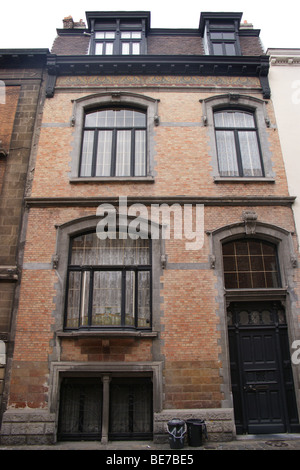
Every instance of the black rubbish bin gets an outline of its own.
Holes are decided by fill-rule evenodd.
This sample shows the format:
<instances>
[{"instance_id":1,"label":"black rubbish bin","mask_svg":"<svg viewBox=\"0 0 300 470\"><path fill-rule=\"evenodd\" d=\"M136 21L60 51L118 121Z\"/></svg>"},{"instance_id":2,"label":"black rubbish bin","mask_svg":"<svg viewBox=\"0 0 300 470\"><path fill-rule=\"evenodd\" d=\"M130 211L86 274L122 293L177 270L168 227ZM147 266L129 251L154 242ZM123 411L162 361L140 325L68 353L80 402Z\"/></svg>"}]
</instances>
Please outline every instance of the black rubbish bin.
<instances>
[{"instance_id":1,"label":"black rubbish bin","mask_svg":"<svg viewBox=\"0 0 300 470\"><path fill-rule=\"evenodd\" d=\"M189 446L196 447L201 446L203 442L203 436L207 438L207 431L205 421L200 419L188 419L186 422L187 426L188 444Z\"/></svg>"},{"instance_id":2,"label":"black rubbish bin","mask_svg":"<svg viewBox=\"0 0 300 470\"><path fill-rule=\"evenodd\" d=\"M174 418L168 422L169 443L171 449L180 449L184 447L184 437L186 432L185 421L175 418Z\"/></svg>"}]
</instances>

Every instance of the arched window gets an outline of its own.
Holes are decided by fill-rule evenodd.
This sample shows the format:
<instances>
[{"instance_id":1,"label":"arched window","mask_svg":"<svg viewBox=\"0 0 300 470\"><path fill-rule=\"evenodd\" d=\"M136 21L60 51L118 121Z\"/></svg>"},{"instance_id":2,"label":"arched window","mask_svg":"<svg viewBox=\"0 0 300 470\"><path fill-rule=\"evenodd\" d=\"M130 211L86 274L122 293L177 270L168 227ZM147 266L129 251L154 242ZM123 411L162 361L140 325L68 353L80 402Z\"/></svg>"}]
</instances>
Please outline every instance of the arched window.
<instances>
[{"instance_id":1,"label":"arched window","mask_svg":"<svg viewBox=\"0 0 300 470\"><path fill-rule=\"evenodd\" d=\"M277 255L276 245L262 240L246 239L239 239L237 240L228 242L223 244L223 261L225 289L249 288L277 288L281 286Z\"/></svg>"},{"instance_id":2,"label":"arched window","mask_svg":"<svg viewBox=\"0 0 300 470\"><path fill-rule=\"evenodd\" d=\"M147 172L146 149L146 112L136 109L112 107L86 113L84 119L83 135L79 174L80 177L119 177L146 176Z\"/></svg>"},{"instance_id":3,"label":"arched window","mask_svg":"<svg viewBox=\"0 0 300 470\"><path fill-rule=\"evenodd\" d=\"M113 239L108 238L101 240L94 231L71 238L68 268L65 326L66 329L88 328L151 328L151 246L150 239L139 238L135 240L128 237L124 240L120 237Z\"/></svg>"},{"instance_id":4,"label":"arched window","mask_svg":"<svg viewBox=\"0 0 300 470\"><path fill-rule=\"evenodd\" d=\"M240 110L235 110L229 109L214 112L214 121L216 137L217 151L220 176L243 177L255 177L264 176L256 123L253 113Z\"/></svg>"}]
</instances>

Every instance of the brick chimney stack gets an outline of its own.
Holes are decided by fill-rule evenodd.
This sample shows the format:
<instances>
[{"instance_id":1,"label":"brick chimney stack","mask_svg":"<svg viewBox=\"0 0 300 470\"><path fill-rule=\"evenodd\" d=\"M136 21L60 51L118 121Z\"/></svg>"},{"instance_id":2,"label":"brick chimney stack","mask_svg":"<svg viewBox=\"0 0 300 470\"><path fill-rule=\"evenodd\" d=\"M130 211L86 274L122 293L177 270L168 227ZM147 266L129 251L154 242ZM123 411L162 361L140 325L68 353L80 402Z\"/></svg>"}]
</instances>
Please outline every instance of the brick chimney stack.
<instances>
[{"instance_id":1,"label":"brick chimney stack","mask_svg":"<svg viewBox=\"0 0 300 470\"><path fill-rule=\"evenodd\" d=\"M86 25L81 18L79 22L74 22L72 16L68 16L63 19L63 28L65 29L82 28L86 28Z\"/></svg>"}]
</instances>

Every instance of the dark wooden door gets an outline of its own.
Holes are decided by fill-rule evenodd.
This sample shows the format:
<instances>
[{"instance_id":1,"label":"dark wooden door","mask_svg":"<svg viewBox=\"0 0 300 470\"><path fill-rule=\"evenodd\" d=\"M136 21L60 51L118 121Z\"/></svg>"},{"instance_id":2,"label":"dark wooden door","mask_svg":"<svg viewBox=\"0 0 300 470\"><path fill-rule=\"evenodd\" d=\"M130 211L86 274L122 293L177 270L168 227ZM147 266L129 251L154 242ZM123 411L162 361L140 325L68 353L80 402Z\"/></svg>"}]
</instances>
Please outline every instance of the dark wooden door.
<instances>
[{"instance_id":1,"label":"dark wooden door","mask_svg":"<svg viewBox=\"0 0 300 470\"><path fill-rule=\"evenodd\" d=\"M289 357L288 337L284 311L278 303L246 303L242 302L231 305L229 309L229 338L232 385L237 432L254 434L261 433L272 433L291 432L298 422L291 365Z\"/></svg>"}]
</instances>

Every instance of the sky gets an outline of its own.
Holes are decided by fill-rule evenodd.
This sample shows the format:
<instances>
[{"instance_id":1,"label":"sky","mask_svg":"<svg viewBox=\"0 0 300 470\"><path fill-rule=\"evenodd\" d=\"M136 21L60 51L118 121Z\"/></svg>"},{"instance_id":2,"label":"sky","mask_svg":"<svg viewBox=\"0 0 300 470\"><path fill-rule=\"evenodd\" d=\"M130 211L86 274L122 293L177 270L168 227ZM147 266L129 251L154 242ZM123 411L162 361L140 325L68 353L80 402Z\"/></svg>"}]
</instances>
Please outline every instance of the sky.
<instances>
[{"instance_id":1,"label":"sky","mask_svg":"<svg viewBox=\"0 0 300 470\"><path fill-rule=\"evenodd\" d=\"M2 0L0 8L1 25L0 32L0 49L44 48L50 50L56 35L56 28L62 28L63 17L72 16L74 21L86 20L85 11L151 11L151 28L199 28L200 12L243 12L242 22L245 20L261 31L260 37L265 51L269 48L300 48L300 35L299 31L300 5L299 0L287 0L283 3L266 0L212 0L208 1L188 0L174 2L163 0L110 0L106 3L99 0L54 0L47 2L40 0L22 0L6 1Z\"/></svg>"}]
</instances>

